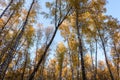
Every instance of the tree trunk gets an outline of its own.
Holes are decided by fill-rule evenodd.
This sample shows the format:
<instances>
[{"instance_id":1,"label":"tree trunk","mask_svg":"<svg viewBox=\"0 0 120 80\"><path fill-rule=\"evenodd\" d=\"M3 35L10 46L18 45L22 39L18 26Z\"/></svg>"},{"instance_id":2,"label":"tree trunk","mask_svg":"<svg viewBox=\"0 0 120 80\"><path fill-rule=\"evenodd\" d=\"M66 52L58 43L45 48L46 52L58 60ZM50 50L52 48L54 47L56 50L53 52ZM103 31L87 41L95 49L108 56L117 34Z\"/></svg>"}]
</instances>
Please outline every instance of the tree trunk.
<instances>
[{"instance_id":1,"label":"tree trunk","mask_svg":"<svg viewBox=\"0 0 120 80\"><path fill-rule=\"evenodd\" d=\"M117 65L116 66L118 77L119 79L119 66L120 56L118 52L114 41L113 43L115 52L117 56Z\"/></svg>"},{"instance_id":2,"label":"tree trunk","mask_svg":"<svg viewBox=\"0 0 120 80\"><path fill-rule=\"evenodd\" d=\"M69 48L68 52L69 50L68 54L70 59L69 58L70 62L71 72L72 74L71 79L74 80L74 72L72 59L72 55L70 51L71 51L70 48L68 38L67 38L68 50Z\"/></svg>"},{"instance_id":3,"label":"tree trunk","mask_svg":"<svg viewBox=\"0 0 120 80\"><path fill-rule=\"evenodd\" d=\"M96 44L95 48L96 46L96 50L95 59L95 73L94 74L95 80L97 80L97 39L95 39Z\"/></svg>"},{"instance_id":4,"label":"tree trunk","mask_svg":"<svg viewBox=\"0 0 120 80\"><path fill-rule=\"evenodd\" d=\"M93 80L94 79L95 80L94 73L94 67L93 58L93 54L92 43L90 43L90 49L91 57L92 63L91 61L92 65L92 69L91 72L92 74L91 79Z\"/></svg>"},{"instance_id":5,"label":"tree trunk","mask_svg":"<svg viewBox=\"0 0 120 80\"><path fill-rule=\"evenodd\" d=\"M80 68L80 63L79 54L80 54L78 50L78 56L77 57L78 61L77 66L77 80L80 80L80 70L79 72Z\"/></svg>"},{"instance_id":6,"label":"tree trunk","mask_svg":"<svg viewBox=\"0 0 120 80\"><path fill-rule=\"evenodd\" d=\"M28 80L33 80L34 76L38 69L41 63L44 59L47 52L47 51L52 43L57 32L59 27L66 18L66 17L69 13L71 9L71 6L70 8L66 14L63 18L62 21L60 21L57 25L57 22L55 22L55 30L52 37L50 41L46 47L45 50L38 63L31 74ZM54 17L56 18L56 16ZM58 19L54 19L56 20Z\"/></svg>"},{"instance_id":7,"label":"tree trunk","mask_svg":"<svg viewBox=\"0 0 120 80\"><path fill-rule=\"evenodd\" d=\"M28 59L27 55L28 55L27 51L25 51L25 60L23 70L23 72L21 76L21 80L24 80L24 76L27 63L27 57Z\"/></svg>"},{"instance_id":8,"label":"tree trunk","mask_svg":"<svg viewBox=\"0 0 120 80\"><path fill-rule=\"evenodd\" d=\"M112 74L112 72L110 68L110 67L107 56L105 45L103 38L100 33L100 31L96 25L96 28L97 30L102 43L102 47L104 52L106 64L107 64L107 67L110 74L111 80L114 80L114 78Z\"/></svg>"},{"instance_id":9,"label":"tree trunk","mask_svg":"<svg viewBox=\"0 0 120 80\"><path fill-rule=\"evenodd\" d=\"M85 72L85 70L84 60L83 56L84 58L83 53L82 41L80 32L79 32L78 19L79 15L78 17L78 10L76 8L76 22L77 32L79 44L79 48L78 52L81 56L81 64L82 74L82 78L83 80L87 80ZM80 80L79 77L78 80Z\"/></svg>"},{"instance_id":10,"label":"tree trunk","mask_svg":"<svg viewBox=\"0 0 120 80\"><path fill-rule=\"evenodd\" d=\"M60 67L59 78L59 80L62 80L62 64Z\"/></svg>"}]
</instances>

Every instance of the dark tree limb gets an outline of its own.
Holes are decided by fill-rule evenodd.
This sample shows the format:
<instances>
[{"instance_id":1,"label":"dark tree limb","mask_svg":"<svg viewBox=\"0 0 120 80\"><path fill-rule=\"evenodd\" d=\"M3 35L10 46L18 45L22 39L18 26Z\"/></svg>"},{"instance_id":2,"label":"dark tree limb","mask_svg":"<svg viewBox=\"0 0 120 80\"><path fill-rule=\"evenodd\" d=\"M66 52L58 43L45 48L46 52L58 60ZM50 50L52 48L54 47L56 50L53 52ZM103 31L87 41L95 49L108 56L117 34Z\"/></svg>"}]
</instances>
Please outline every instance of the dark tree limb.
<instances>
[{"instance_id":1,"label":"dark tree limb","mask_svg":"<svg viewBox=\"0 0 120 80\"><path fill-rule=\"evenodd\" d=\"M66 18L66 17L69 13L71 9L71 6L68 11L64 17L63 17L62 21L57 24L57 22L55 22L55 30L52 37L50 41L47 45L43 54L40 59L38 63L31 74L28 80L33 80L36 72L37 72L38 69L40 65L44 59L46 55L47 51L52 43L54 39L59 27ZM55 17L55 21L57 18L58 17Z\"/></svg>"}]
</instances>

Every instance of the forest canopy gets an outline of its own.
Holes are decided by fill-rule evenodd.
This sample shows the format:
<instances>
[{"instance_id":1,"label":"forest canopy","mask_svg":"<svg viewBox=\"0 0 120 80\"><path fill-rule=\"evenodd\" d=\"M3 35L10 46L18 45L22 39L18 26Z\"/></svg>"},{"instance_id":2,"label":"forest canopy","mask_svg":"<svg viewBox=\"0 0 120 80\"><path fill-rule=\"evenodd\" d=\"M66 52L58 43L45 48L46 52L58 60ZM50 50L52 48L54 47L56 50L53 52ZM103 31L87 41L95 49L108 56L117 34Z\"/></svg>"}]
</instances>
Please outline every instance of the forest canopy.
<instances>
[{"instance_id":1,"label":"forest canopy","mask_svg":"<svg viewBox=\"0 0 120 80\"><path fill-rule=\"evenodd\" d=\"M0 80L120 80L120 23L118 19L106 14L107 10L106 5L110 1L104 0L0 0Z\"/></svg>"}]
</instances>

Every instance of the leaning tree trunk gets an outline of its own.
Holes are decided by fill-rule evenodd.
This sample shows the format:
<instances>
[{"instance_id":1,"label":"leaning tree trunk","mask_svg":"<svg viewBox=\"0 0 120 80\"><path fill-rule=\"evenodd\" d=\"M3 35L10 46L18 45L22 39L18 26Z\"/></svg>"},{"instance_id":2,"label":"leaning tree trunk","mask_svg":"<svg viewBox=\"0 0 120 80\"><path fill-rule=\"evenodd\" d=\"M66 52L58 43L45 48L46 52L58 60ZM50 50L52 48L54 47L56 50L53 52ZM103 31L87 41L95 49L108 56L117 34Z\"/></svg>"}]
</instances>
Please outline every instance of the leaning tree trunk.
<instances>
[{"instance_id":1,"label":"leaning tree trunk","mask_svg":"<svg viewBox=\"0 0 120 80\"><path fill-rule=\"evenodd\" d=\"M25 69L26 69L28 56L28 53L25 49L25 60L23 70L21 77L21 80L24 80Z\"/></svg>"},{"instance_id":2,"label":"leaning tree trunk","mask_svg":"<svg viewBox=\"0 0 120 80\"><path fill-rule=\"evenodd\" d=\"M50 41L47 45L43 54L37 64L33 71L30 75L29 79L27 80L33 80L35 75L35 74L39 68L40 65L44 59L46 55L47 51L51 45L54 39L59 27L66 18L66 17L69 13L71 9L71 7L70 7L65 16L61 19L60 20L57 24L57 15L56 13L55 20L55 30L52 37Z\"/></svg>"},{"instance_id":3,"label":"leaning tree trunk","mask_svg":"<svg viewBox=\"0 0 120 80\"><path fill-rule=\"evenodd\" d=\"M97 26L96 24L96 28L98 32L100 39L102 43L102 47L104 52L106 64L107 64L107 67L110 74L111 80L114 80L114 78L111 70L110 67L107 56L105 44L103 38L100 33L100 31ZM96 21L95 20L95 22L96 22Z\"/></svg>"}]
</instances>

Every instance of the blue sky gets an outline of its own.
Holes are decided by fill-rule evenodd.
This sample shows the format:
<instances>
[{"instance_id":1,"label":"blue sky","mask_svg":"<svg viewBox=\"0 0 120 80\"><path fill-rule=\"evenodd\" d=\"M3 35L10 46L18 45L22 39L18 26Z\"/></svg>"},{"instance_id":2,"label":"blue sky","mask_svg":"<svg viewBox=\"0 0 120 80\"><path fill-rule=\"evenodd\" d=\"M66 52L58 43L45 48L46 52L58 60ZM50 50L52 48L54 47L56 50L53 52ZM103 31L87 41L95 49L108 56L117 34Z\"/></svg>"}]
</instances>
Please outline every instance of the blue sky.
<instances>
[{"instance_id":1,"label":"blue sky","mask_svg":"<svg viewBox=\"0 0 120 80\"><path fill-rule=\"evenodd\" d=\"M105 14L111 15L115 18L118 18L120 21L120 0L107 0L108 2L106 6L107 10L107 13Z\"/></svg>"}]
</instances>

